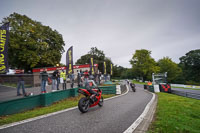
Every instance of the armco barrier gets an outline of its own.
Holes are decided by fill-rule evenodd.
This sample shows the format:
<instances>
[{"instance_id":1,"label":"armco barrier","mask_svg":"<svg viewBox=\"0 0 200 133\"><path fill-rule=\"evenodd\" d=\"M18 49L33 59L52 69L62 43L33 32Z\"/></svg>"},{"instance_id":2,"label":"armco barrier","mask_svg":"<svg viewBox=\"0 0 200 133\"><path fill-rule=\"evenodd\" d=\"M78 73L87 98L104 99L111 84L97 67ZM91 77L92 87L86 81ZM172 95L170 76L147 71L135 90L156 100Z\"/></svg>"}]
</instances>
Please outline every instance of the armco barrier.
<instances>
[{"instance_id":1,"label":"armco barrier","mask_svg":"<svg viewBox=\"0 0 200 133\"><path fill-rule=\"evenodd\" d=\"M0 116L12 114L21 112L27 110L32 109L36 107L43 106L48 106L55 102L69 97L73 97L78 96L78 91L77 93L78 88L72 88L74 89L70 89L58 91L32 96L17 99L3 102L0 102ZM102 93L105 94L116 94L116 85L114 86L103 86L99 88L102 89Z\"/></svg>"},{"instance_id":2,"label":"armco barrier","mask_svg":"<svg viewBox=\"0 0 200 133\"><path fill-rule=\"evenodd\" d=\"M171 90L171 93L174 94L181 96L187 97L191 98L198 99L200 100L200 94L188 92L180 91L175 90Z\"/></svg>"}]
</instances>

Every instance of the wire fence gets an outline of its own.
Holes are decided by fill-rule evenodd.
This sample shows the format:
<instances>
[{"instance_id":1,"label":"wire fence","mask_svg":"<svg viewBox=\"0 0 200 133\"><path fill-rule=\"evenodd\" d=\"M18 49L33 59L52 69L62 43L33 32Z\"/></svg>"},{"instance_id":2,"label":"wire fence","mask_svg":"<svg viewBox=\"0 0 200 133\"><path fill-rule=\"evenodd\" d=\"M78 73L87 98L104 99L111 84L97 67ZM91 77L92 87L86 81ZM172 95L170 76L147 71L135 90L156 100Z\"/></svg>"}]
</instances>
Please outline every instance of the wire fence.
<instances>
[{"instance_id":1,"label":"wire fence","mask_svg":"<svg viewBox=\"0 0 200 133\"><path fill-rule=\"evenodd\" d=\"M200 100L200 94L188 92L181 91L175 90L171 90L171 93L174 94L181 96L187 97L191 98L198 99Z\"/></svg>"}]
</instances>

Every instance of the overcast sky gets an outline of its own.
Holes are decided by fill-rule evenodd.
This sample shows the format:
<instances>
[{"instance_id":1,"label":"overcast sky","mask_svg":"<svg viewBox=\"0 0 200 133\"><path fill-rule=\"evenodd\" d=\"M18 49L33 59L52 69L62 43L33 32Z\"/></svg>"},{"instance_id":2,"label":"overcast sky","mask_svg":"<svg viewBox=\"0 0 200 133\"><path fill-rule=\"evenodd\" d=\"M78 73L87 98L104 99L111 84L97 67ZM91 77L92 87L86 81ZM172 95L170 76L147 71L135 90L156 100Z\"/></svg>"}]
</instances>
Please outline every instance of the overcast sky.
<instances>
[{"instance_id":1,"label":"overcast sky","mask_svg":"<svg viewBox=\"0 0 200 133\"><path fill-rule=\"evenodd\" d=\"M47 25L61 33L66 44L65 51L72 45L74 48L74 62L83 55L90 51L90 47L96 47L104 52L107 57L111 58L114 64L120 65L126 67L131 67L129 61L136 50L141 49L146 49L152 51L151 55L156 61L167 56L171 58L175 62L179 63L179 58L191 50L200 49L200 0L0 0L0 20L14 12L24 15L26 15L32 19L40 22L44 25ZM62 57L61 62L65 63L65 52Z\"/></svg>"}]
</instances>

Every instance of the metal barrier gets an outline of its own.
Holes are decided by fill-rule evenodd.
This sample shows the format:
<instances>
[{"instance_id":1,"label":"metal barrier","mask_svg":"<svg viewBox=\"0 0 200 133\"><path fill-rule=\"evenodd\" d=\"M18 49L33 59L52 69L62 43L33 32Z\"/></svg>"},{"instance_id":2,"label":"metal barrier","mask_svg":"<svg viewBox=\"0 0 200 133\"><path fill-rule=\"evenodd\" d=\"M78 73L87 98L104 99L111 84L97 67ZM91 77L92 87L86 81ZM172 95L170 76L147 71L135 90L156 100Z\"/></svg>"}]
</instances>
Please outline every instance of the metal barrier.
<instances>
[{"instance_id":1,"label":"metal barrier","mask_svg":"<svg viewBox=\"0 0 200 133\"><path fill-rule=\"evenodd\" d=\"M174 94L181 96L187 97L191 98L198 99L200 100L200 94L193 93L189 92L179 91L175 90L171 90L171 93Z\"/></svg>"}]
</instances>

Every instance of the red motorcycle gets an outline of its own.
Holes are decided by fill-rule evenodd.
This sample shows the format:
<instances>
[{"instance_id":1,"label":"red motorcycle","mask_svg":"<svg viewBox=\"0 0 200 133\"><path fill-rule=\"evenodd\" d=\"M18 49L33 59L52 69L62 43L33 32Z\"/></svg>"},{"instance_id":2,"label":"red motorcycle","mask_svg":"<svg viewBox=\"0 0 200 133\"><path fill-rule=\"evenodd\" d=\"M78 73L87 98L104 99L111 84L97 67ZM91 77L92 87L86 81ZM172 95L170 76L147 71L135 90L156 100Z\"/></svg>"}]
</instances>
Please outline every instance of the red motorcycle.
<instances>
[{"instance_id":1,"label":"red motorcycle","mask_svg":"<svg viewBox=\"0 0 200 133\"><path fill-rule=\"evenodd\" d=\"M98 89L100 88L92 89L92 90L98 93L96 94L98 95L92 94L86 89L80 89L82 88L78 89L78 92L84 95L86 97L81 98L79 101L78 106L79 110L83 113L87 112L90 107L93 107L97 105L98 104L101 108L103 105L103 97L101 96L102 94L102 90Z\"/></svg>"}]
</instances>

